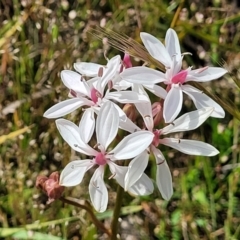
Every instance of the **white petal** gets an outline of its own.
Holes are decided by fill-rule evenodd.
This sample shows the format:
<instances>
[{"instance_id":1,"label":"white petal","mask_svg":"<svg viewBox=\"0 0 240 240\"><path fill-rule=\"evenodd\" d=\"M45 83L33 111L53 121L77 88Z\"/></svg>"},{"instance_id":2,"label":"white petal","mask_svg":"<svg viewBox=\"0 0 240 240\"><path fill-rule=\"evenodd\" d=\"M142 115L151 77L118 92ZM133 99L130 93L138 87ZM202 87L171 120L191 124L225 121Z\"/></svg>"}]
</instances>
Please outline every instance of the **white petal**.
<instances>
[{"instance_id":1,"label":"white petal","mask_svg":"<svg viewBox=\"0 0 240 240\"><path fill-rule=\"evenodd\" d=\"M88 95L88 90L86 89L86 85L84 83L85 80L82 81L82 76L79 74L73 71L68 70L65 70L61 71L61 78L63 82L66 87L75 91L76 92L81 93L86 96Z\"/></svg>"},{"instance_id":2,"label":"white petal","mask_svg":"<svg viewBox=\"0 0 240 240\"><path fill-rule=\"evenodd\" d=\"M225 112L221 106L205 94L203 93L194 92L184 91L193 101L197 109L199 109L207 107L213 107L214 109L214 110L211 115L211 117L222 118L226 117L225 116Z\"/></svg>"},{"instance_id":3,"label":"white petal","mask_svg":"<svg viewBox=\"0 0 240 240\"><path fill-rule=\"evenodd\" d=\"M113 159L121 160L133 158L141 153L150 145L152 141L154 136L152 132L146 131L139 131L131 134L122 139L122 141L108 154L113 154Z\"/></svg>"},{"instance_id":4,"label":"white petal","mask_svg":"<svg viewBox=\"0 0 240 240\"><path fill-rule=\"evenodd\" d=\"M205 69L204 68L200 69L198 69L190 71L186 79L186 81L207 82L208 81L210 81L216 79L222 76L226 73L227 73L227 70L224 69L219 67L209 67Z\"/></svg>"},{"instance_id":5,"label":"white petal","mask_svg":"<svg viewBox=\"0 0 240 240\"><path fill-rule=\"evenodd\" d=\"M149 100L149 98L145 97L145 96L132 91L119 91L117 92L110 92L106 94L105 98L117 101L121 103L131 103L148 102Z\"/></svg>"},{"instance_id":6,"label":"white petal","mask_svg":"<svg viewBox=\"0 0 240 240\"><path fill-rule=\"evenodd\" d=\"M98 143L106 150L109 145L113 140L116 136L118 130L119 124L119 117L118 112L114 106L114 104L109 101L108 101L101 107L96 123L96 129L97 143Z\"/></svg>"},{"instance_id":7,"label":"white petal","mask_svg":"<svg viewBox=\"0 0 240 240\"><path fill-rule=\"evenodd\" d=\"M141 130L141 129L128 118L127 119L123 121L124 120L120 119L119 125L119 129L120 128L130 133L131 133Z\"/></svg>"},{"instance_id":8,"label":"white petal","mask_svg":"<svg viewBox=\"0 0 240 240\"><path fill-rule=\"evenodd\" d=\"M149 68L139 66L141 67L135 67L129 68L123 71L120 75L121 76L123 80L133 83L140 84L152 85L161 82L166 81L165 74L159 71Z\"/></svg>"},{"instance_id":9,"label":"white petal","mask_svg":"<svg viewBox=\"0 0 240 240\"><path fill-rule=\"evenodd\" d=\"M202 93L202 91L190 85L186 84L182 85L181 84L181 89L185 92L195 92Z\"/></svg>"},{"instance_id":10,"label":"white petal","mask_svg":"<svg viewBox=\"0 0 240 240\"><path fill-rule=\"evenodd\" d=\"M181 58L181 53L180 46L177 34L176 33L173 29L168 29L168 30L166 34L165 40L166 48L171 58L178 58L175 60L179 61Z\"/></svg>"},{"instance_id":11,"label":"white petal","mask_svg":"<svg viewBox=\"0 0 240 240\"><path fill-rule=\"evenodd\" d=\"M81 183L82 180L86 171L93 166L93 164L91 160L76 160L67 164L61 173L60 178L60 185L68 187L75 186Z\"/></svg>"},{"instance_id":12,"label":"white petal","mask_svg":"<svg viewBox=\"0 0 240 240\"><path fill-rule=\"evenodd\" d=\"M138 111L141 115L148 130L151 131L153 130L154 124L153 122L152 109L150 101L149 103L136 103L135 105Z\"/></svg>"},{"instance_id":13,"label":"white petal","mask_svg":"<svg viewBox=\"0 0 240 240\"><path fill-rule=\"evenodd\" d=\"M70 145L70 147L76 151L86 154L87 155L94 156L99 153L98 152L90 147L88 144L84 143L80 136L79 132L79 128L73 123L67 120L63 119L58 119L57 121L56 119L56 124L59 131L64 140Z\"/></svg>"},{"instance_id":14,"label":"white petal","mask_svg":"<svg viewBox=\"0 0 240 240\"><path fill-rule=\"evenodd\" d=\"M178 151L182 152L186 154L193 155L210 156L214 156L218 154L219 152L216 148L211 145L200 141L192 140L179 139L169 138L163 138L165 139L160 139L160 143L178 150Z\"/></svg>"},{"instance_id":15,"label":"white petal","mask_svg":"<svg viewBox=\"0 0 240 240\"><path fill-rule=\"evenodd\" d=\"M131 187L128 190L128 192L134 195L139 196L149 195L153 192L154 188L152 181L144 172L143 174L139 180Z\"/></svg>"},{"instance_id":16,"label":"white petal","mask_svg":"<svg viewBox=\"0 0 240 240\"><path fill-rule=\"evenodd\" d=\"M109 81L113 80L114 76L118 73L118 71L120 64L121 59L120 55L118 55L109 60L109 61L105 69L104 70L103 75L100 81L99 80L97 84L97 88L102 94L103 92L105 87Z\"/></svg>"},{"instance_id":17,"label":"white petal","mask_svg":"<svg viewBox=\"0 0 240 240\"><path fill-rule=\"evenodd\" d=\"M99 166L95 171L91 179L89 184L89 188L90 198L93 205L97 212L103 212L106 210L108 202L108 192L103 179L104 169L104 167L103 166Z\"/></svg>"},{"instance_id":18,"label":"white petal","mask_svg":"<svg viewBox=\"0 0 240 240\"><path fill-rule=\"evenodd\" d=\"M157 169L156 178L157 185L162 196L165 200L169 200L171 197L173 193L172 180L172 178L170 170L166 161L166 159L164 162L159 165L157 165Z\"/></svg>"},{"instance_id":19,"label":"white petal","mask_svg":"<svg viewBox=\"0 0 240 240\"><path fill-rule=\"evenodd\" d=\"M167 51L165 47L158 39L151 35L145 32L141 32L140 35L141 38L144 45L148 51L151 56L156 59L162 63L167 67L170 67L172 62L171 57Z\"/></svg>"},{"instance_id":20,"label":"white petal","mask_svg":"<svg viewBox=\"0 0 240 240\"><path fill-rule=\"evenodd\" d=\"M177 116L181 110L182 108L182 104L183 100L182 91L178 84L172 84L172 86L166 97L164 102L163 115L164 118L166 123L172 122Z\"/></svg>"},{"instance_id":21,"label":"white petal","mask_svg":"<svg viewBox=\"0 0 240 240\"><path fill-rule=\"evenodd\" d=\"M128 166L128 170L126 175L125 178L125 191L126 191L135 183L139 180L146 168L147 167L149 155L147 151L144 151L143 153L131 160Z\"/></svg>"},{"instance_id":22,"label":"white petal","mask_svg":"<svg viewBox=\"0 0 240 240\"><path fill-rule=\"evenodd\" d=\"M74 63L74 67L76 71L77 71L83 75L85 75L89 77L94 77L98 75L98 72L101 67L102 67L104 66L95 63L81 62L79 63Z\"/></svg>"},{"instance_id":23,"label":"white petal","mask_svg":"<svg viewBox=\"0 0 240 240\"><path fill-rule=\"evenodd\" d=\"M127 174L128 167L126 166L120 166L116 164L111 161L108 161L108 164L113 177L113 179L115 179L122 188L124 188L125 182L124 183L126 172Z\"/></svg>"},{"instance_id":24,"label":"white petal","mask_svg":"<svg viewBox=\"0 0 240 240\"><path fill-rule=\"evenodd\" d=\"M185 114L180 117L172 122L171 124L165 127L161 130L161 134L167 134L175 132L186 131L192 130L197 128L198 127L210 116L214 109L210 107L206 108L204 108L194 111Z\"/></svg>"},{"instance_id":25,"label":"white petal","mask_svg":"<svg viewBox=\"0 0 240 240\"><path fill-rule=\"evenodd\" d=\"M84 143L88 143L90 140L93 134L95 128L95 124L94 111L92 108L89 108L85 110L82 116L79 126L79 132L80 136Z\"/></svg>"},{"instance_id":26,"label":"white petal","mask_svg":"<svg viewBox=\"0 0 240 240\"><path fill-rule=\"evenodd\" d=\"M171 173L167 163L161 151L152 145L151 146L151 150L153 153L154 154L157 166L156 178L156 182L160 192L162 196L165 200L169 200L173 194L172 179Z\"/></svg>"},{"instance_id":27,"label":"white petal","mask_svg":"<svg viewBox=\"0 0 240 240\"><path fill-rule=\"evenodd\" d=\"M166 90L161 87L157 85L144 85L145 89L146 88L155 95L163 99L165 99L167 95L167 94Z\"/></svg>"},{"instance_id":28,"label":"white petal","mask_svg":"<svg viewBox=\"0 0 240 240\"><path fill-rule=\"evenodd\" d=\"M72 98L74 99L69 99L58 103L53 106L46 111L43 116L47 118L57 118L68 114L79 108L84 105L86 105L86 101L82 100L84 99L76 98Z\"/></svg>"}]
</instances>

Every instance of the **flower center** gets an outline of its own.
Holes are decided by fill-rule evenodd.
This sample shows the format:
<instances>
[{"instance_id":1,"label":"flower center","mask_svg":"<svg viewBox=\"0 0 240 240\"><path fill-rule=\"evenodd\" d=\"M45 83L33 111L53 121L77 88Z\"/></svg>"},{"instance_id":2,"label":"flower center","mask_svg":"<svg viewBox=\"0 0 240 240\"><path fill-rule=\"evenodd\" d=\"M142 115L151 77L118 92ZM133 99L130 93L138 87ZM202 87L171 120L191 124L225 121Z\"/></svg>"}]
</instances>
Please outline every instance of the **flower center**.
<instances>
[{"instance_id":1,"label":"flower center","mask_svg":"<svg viewBox=\"0 0 240 240\"><path fill-rule=\"evenodd\" d=\"M185 82L188 72L187 70L183 70L181 71L174 76L172 78L171 82L175 84L179 83L183 84Z\"/></svg>"},{"instance_id":2,"label":"flower center","mask_svg":"<svg viewBox=\"0 0 240 240\"><path fill-rule=\"evenodd\" d=\"M97 89L93 88L91 90L91 97L92 101L96 104L98 100L98 98L101 98L101 94L99 93Z\"/></svg>"},{"instance_id":3,"label":"flower center","mask_svg":"<svg viewBox=\"0 0 240 240\"><path fill-rule=\"evenodd\" d=\"M105 165L107 162L107 158L106 160L105 154L104 154L100 152L100 153L97 154L95 158L95 163L99 165Z\"/></svg>"},{"instance_id":4,"label":"flower center","mask_svg":"<svg viewBox=\"0 0 240 240\"><path fill-rule=\"evenodd\" d=\"M161 134L160 130L155 130L153 131L154 137L152 143L155 147L158 147L160 140L161 139L159 139Z\"/></svg>"}]
</instances>

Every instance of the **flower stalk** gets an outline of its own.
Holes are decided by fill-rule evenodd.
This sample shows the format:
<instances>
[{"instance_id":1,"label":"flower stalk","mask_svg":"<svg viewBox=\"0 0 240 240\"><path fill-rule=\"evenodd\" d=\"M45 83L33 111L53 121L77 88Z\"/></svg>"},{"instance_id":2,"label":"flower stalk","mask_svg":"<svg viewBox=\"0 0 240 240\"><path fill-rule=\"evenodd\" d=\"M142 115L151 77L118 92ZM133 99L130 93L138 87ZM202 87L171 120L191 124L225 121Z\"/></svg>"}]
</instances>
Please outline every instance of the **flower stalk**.
<instances>
[{"instance_id":1,"label":"flower stalk","mask_svg":"<svg viewBox=\"0 0 240 240\"><path fill-rule=\"evenodd\" d=\"M120 212L121 212L122 201L124 193L124 189L119 185L118 185L116 201L115 208L114 206L113 218L111 224L111 240L117 240L118 238L118 228Z\"/></svg>"}]
</instances>

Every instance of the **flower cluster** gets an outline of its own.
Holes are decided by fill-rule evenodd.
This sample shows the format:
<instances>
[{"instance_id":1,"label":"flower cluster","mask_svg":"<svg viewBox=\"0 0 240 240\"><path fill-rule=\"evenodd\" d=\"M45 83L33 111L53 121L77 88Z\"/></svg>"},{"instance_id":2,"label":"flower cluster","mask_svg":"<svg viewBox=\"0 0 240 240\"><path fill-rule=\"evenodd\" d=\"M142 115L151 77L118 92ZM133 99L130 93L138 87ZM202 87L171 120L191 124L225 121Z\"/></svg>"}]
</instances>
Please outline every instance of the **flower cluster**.
<instances>
[{"instance_id":1,"label":"flower cluster","mask_svg":"<svg viewBox=\"0 0 240 240\"><path fill-rule=\"evenodd\" d=\"M96 210L102 212L106 210L108 202L108 193L104 178L104 172L107 166L111 173L110 179L114 179L128 192L133 195L147 195L152 193L154 188L153 181L144 172L148 164L150 153L155 157L157 169L156 176L156 183L163 198L169 200L173 194L172 177L166 160L160 149L162 145L168 146L186 154L196 155L211 156L218 154L218 150L212 146L201 141L163 137L168 134L196 129L209 117L223 118L225 113L221 106L195 87L189 84L189 81L204 82L219 78L227 72L223 68L215 67L206 67L194 70L190 67L182 70L182 61L184 54L181 53L178 37L174 30L168 29L164 44L150 34L142 32L140 36L145 47L151 56L165 66L165 73L143 66L133 68L129 55L125 54L123 61L119 55L108 60L106 65L82 62L73 64L76 71L62 70L61 75L62 82L69 90L69 99L56 104L45 112L44 116L48 118L58 118L66 115L82 107L82 115L78 126L72 122L62 118L56 120L57 127L64 140L76 151L85 155L86 159L75 160L66 165L60 176L59 185L67 187L80 184L86 172L91 168L95 169L89 184L89 192L92 203ZM178 117L183 103L183 93L187 94L192 100L197 109ZM151 101L146 89L158 97L156 102ZM136 121L137 115L143 120ZM118 160L131 160L124 163ZM122 129L121 134L118 129Z\"/></svg>"}]
</instances>

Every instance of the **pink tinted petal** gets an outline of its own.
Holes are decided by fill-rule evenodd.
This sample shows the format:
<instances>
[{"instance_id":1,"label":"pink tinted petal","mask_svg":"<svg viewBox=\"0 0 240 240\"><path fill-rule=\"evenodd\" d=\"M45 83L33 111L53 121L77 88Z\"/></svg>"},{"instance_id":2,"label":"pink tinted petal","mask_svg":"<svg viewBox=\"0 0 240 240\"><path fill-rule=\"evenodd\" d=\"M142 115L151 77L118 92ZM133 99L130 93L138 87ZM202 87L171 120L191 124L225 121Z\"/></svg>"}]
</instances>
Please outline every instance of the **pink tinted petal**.
<instances>
[{"instance_id":1,"label":"pink tinted petal","mask_svg":"<svg viewBox=\"0 0 240 240\"><path fill-rule=\"evenodd\" d=\"M210 156L214 156L218 154L219 152L218 150L211 145L200 141L192 140L179 139L169 138L163 138L165 139L160 139L160 143L178 150L178 151L182 152L186 154L193 155Z\"/></svg>"},{"instance_id":2,"label":"pink tinted petal","mask_svg":"<svg viewBox=\"0 0 240 240\"><path fill-rule=\"evenodd\" d=\"M87 100L87 102L83 97L82 99L78 98L72 98L74 99L69 99L58 103L53 106L46 111L43 116L47 118L57 118L66 115L83 106L86 105L91 102Z\"/></svg>"},{"instance_id":3,"label":"pink tinted petal","mask_svg":"<svg viewBox=\"0 0 240 240\"><path fill-rule=\"evenodd\" d=\"M95 171L91 179L89 184L89 188L90 198L93 205L97 212L103 212L106 210L108 202L108 192L105 184L103 178L104 170L104 166L99 166Z\"/></svg>"},{"instance_id":4,"label":"pink tinted petal","mask_svg":"<svg viewBox=\"0 0 240 240\"><path fill-rule=\"evenodd\" d=\"M109 101L108 101L101 107L96 123L96 129L97 143L99 144L106 150L109 145L113 140L116 136L118 130L119 124L119 116L118 112L114 106L114 104Z\"/></svg>"},{"instance_id":5,"label":"pink tinted petal","mask_svg":"<svg viewBox=\"0 0 240 240\"><path fill-rule=\"evenodd\" d=\"M139 131L131 134L122 139L122 141L108 154L113 154L112 158L114 159L112 160L121 160L133 158L143 152L150 145L152 141L154 136L152 132L146 131Z\"/></svg>"},{"instance_id":6,"label":"pink tinted petal","mask_svg":"<svg viewBox=\"0 0 240 240\"><path fill-rule=\"evenodd\" d=\"M181 110L182 108L182 104L183 100L182 91L179 85L172 84L172 86L166 97L164 102L163 115L164 118L166 123L172 122L177 116Z\"/></svg>"},{"instance_id":7,"label":"pink tinted petal","mask_svg":"<svg viewBox=\"0 0 240 240\"><path fill-rule=\"evenodd\" d=\"M61 173L60 178L60 185L69 187L78 185L79 184L80 184L83 178L86 171L93 166L93 164L91 160L76 160L67 164L66 166Z\"/></svg>"},{"instance_id":8,"label":"pink tinted petal","mask_svg":"<svg viewBox=\"0 0 240 240\"><path fill-rule=\"evenodd\" d=\"M165 74L161 72L150 68L144 67L134 67L124 70L120 75L123 80L133 83L140 84L152 85L157 83L165 81Z\"/></svg>"},{"instance_id":9,"label":"pink tinted petal","mask_svg":"<svg viewBox=\"0 0 240 240\"><path fill-rule=\"evenodd\" d=\"M172 83L176 84L178 83L183 84L185 82L188 72L187 70L183 70L181 71L174 76L173 77L171 81Z\"/></svg>"},{"instance_id":10,"label":"pink tinted petal","mask_svg":"<svg viewBox=\"0 0 240 240\"><path fill-rule=\"evenodd\" d=\"M158 39L151 35L145 32L141 32L140 35L141 38L144 45L148 51L151 56L159 61L163 64L168 68L171 67L171 61L172 63L171 57L165 47Z\"/></svg>"},{"instance_id":11,"label":"pink tinted petal","mask_svg":"<svg viewBox=\"0 0 240 240\"><path fill-rule=\"evenodd\" d=\"M56 123L56 125L61 135L65 141L69 144L71 148L78 152L91 156L95 156L98 152L90 147L88 144L84 143L80 136L79 132L79 128L73 123L67 120L63 119L59 119L55 121Z\"/></svg>"},{"instance_id":12,"label":"pink tinted petal","mask_svg":"<svg viewBox=\"0 0 240 240\"><path fill-rule=\"evenodd\" d=\"M214 109L210 116L213 117L220 118L224 118L225 116L225 112L221 106L205 94L204 93L194 92L184 91L193 101L197 109L199 109L209 107L213 107Z\"/></svg>"},{"instance_id":13,"label":"pink tinted petal","mask_svg":"<svg viewBox=\"0 0 240 240\"><path fill-rule=\"evenodd\" d=\"M133 67L132 66L132 63L130 57L130 55L126 53L125 52L123 60L123 64L126 69L129 68Z\"/></svg>"},{"instance_id":14,"label":"pink tinted petal","mask_svg":"<svg viewBox=\"0 0 240 240\"><path fill-rule=\"evenodd\" d=\"M95 128L95 124L94 111L92 108L89 108L85 110L82 116L79 126L79 132L80 136L84 143L88 143L90 140L93 134Z\"/></svg>"},{"instance_id":15,"label":"pink tinted petal","mask_svg":"<svg viewBox=\"0 0 240 240\"><path fill-rule=\"evenodd\" d=\"M81 62L79 63L74 63L74 67L76 71L77 71L83 75L90 77L96 77L98 75L99 69L103 67L104 66L95 63Z\"/></svg>"},{"instance_id":16,"label":"pink tinted petal","mask_svg":"<svg viewBox=\"0 0 240 240\"><path fill-rule=\"evenodd\" d=\"M125 191L126 191L135 183L139 180L146 168L147 167L149 155L147 151L144 151L143 153L131 160L128 166L128 170L126 175L125 178Z\"/></svg>"}]
</instances>

